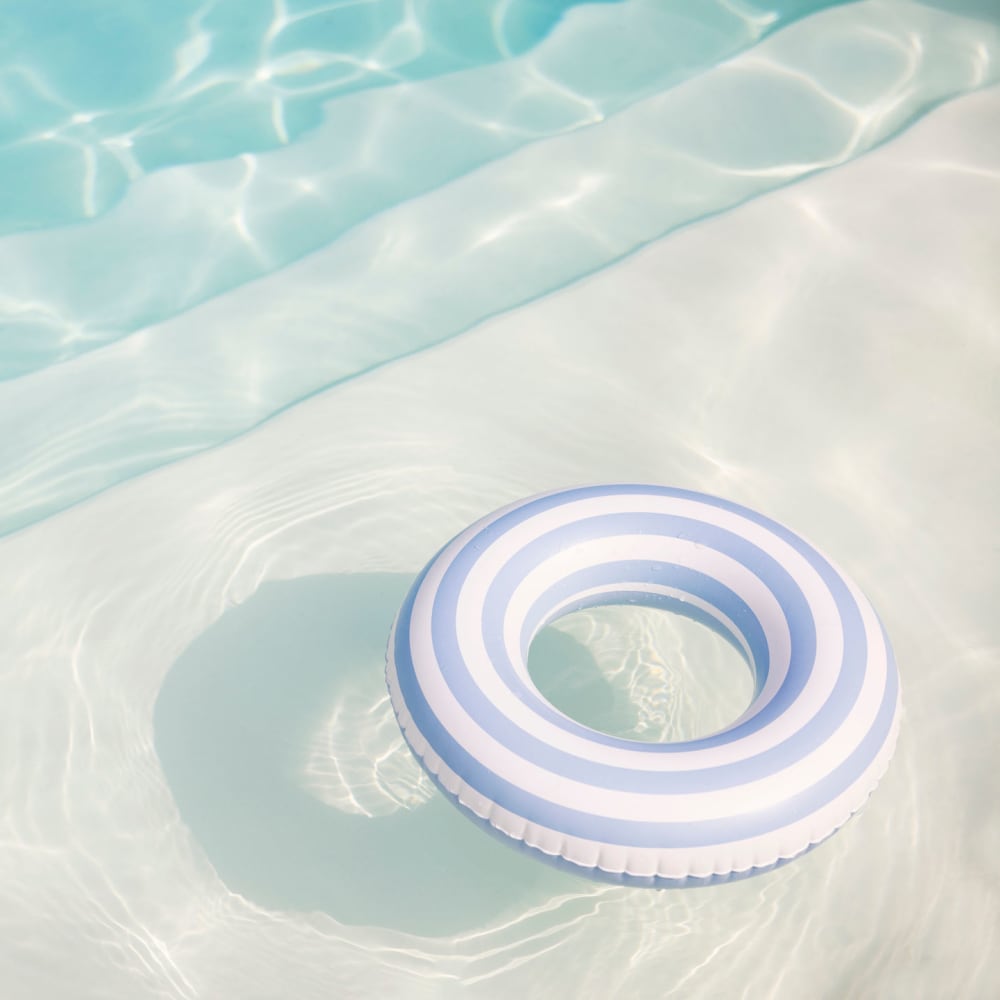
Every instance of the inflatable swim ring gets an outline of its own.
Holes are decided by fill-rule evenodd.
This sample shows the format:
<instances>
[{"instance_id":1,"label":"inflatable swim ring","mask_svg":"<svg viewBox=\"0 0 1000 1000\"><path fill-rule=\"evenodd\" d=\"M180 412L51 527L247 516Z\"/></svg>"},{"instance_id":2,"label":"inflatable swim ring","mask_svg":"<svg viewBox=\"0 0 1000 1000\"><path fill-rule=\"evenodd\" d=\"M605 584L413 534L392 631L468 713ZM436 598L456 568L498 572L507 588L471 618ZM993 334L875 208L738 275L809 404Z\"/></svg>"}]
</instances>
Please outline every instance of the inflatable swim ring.
<instances>
[{"instance_id":1,"label":"inflatable swim ring","mask_svg":"<svg viewBox=\"0 0 1000 1000\"><path fill-rule=\"evenodd\" d=\"M598 879L657 886L723 881L777 866L828 837L862 806L888 765L898 728L899 684L890 646L875 611L857 587L812 546L778 523L739 505L700 493L654 486L618 485L570 489L527 499L499 510L456 536L422 571L400 609L389 640L386 683L405 739L431 777L461 808L493 830L566 867ZM683 742L649 744L591 730L555 709L536 689L525 666L531 640L544 625L579 608L626 603L663 607L706 623L741 650L756 676L753 702L738 720L714 735Z\"/></svg>"}]
</instances>

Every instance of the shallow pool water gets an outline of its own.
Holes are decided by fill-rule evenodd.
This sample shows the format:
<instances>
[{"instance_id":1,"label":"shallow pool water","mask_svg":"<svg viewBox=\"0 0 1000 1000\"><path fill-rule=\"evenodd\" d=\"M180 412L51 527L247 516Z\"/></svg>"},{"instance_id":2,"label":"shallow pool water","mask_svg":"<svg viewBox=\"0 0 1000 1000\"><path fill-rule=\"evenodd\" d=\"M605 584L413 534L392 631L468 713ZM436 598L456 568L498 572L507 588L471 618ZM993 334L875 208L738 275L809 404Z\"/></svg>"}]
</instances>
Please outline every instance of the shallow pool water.
<instances>
[{"instance_id":1,"label":"shallow pool water","mask_svg":"<svg viewBox=\"0 0 1000 1000\"><path fill-rule=\"evenodd\" d=\"M992 997L1000 992L1000 819L995 796L1000 471L1000 12L986 0L811 2L319 0L14 3L0 10L0 588L0 983L9 998L554 997ZM401 741L383 684L384 641L412 576L461 527L505 502L549 488L594 481L651 481L717 493L770 514L826 549L871 596L897 649L905 711L896 759L864 811L827 843L787 867L734 884L664 893L596 885L540 864L477 830L432 788ZM731 720L750 698L750 680L716 636L635 610L576 615L545 631L532 647L532 676L554 703L596 727L645 739L679 738Z\"/></svg>"}]
</instances>

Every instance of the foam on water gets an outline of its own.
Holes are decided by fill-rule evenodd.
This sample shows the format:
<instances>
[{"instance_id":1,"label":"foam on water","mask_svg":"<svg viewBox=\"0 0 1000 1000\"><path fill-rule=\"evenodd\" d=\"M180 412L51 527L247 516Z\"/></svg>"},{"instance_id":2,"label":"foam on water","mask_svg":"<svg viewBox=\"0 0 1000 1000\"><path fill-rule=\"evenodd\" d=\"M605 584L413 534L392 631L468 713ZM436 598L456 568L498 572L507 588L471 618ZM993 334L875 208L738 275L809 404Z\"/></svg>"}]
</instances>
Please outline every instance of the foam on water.
<instances>
[{"instance_id":1,"label":"foam on water","mask_svg":"<svg viewBox=\"0 0 1000 1000\"><path fill-rule=\"evenodd\" d=\"M132 173L83 154L34 171L30 198L1 211L0 297L7 331L0 397L0 585L5 595L0 677L0 979L8 997L331 997L992 996L1000 987L1000 827L991 790L998 743L995 627L1000 373L1000 101L997 26L976 3L715 4L680 36L681 4L483 4L482 46L448 45L448 4L306 4L245 4L244 34L226 29L229 4L154 5L143 28L116 15L65 24L66 33L18 34L0 73L0 98L14 108L0 159L6 177L38 128L55 128L63 156L88 126L143 136ZM873 598L897 649L907 710L896 759L869 807L832 840L790 867L734 885L666 894L593 886L509 852L448 808L405 754L381 688L381 646L405 583L447 537L501 503L545 488L598 480L653 480L719 493L778 517L835 555ZM622 664L613 632L582 618L545 637L537 677L604 728L676 734L680 710L657 684L648 623L625 623L641 657ZM135 60L83 87L84 55L65 47L73 32L127 36ZM273 128L273 81L237 84L265 64L296 80L304 115L283 140ZM221 162L201 138L240 107L246 112ZM660 634L655 654L686 671L695 664ZM344 69L376 49L393 74ZM586 59L635 49L626 68ZM331 49L350 11L356 42ZM402 165L424 136L436 154ZM90 222L81 192L80 176L93 178Z\"/></svg>"}]
</instances>

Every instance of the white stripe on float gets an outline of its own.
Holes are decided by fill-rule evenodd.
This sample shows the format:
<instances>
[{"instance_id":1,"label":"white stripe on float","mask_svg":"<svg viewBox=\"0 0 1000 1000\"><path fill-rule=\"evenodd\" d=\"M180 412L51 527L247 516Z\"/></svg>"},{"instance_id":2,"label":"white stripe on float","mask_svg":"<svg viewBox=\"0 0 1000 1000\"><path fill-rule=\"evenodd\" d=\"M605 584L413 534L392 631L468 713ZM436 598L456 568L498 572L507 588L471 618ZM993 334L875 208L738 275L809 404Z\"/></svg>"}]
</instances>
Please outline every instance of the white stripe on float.
<instances>
[{"instance_id":1,"label":"white stripe on float","mask_svg":"<svg viewBox=\"0 0 1000 1000\"><path fill-rule=\"evenodd\" d=\"M899 713L893 717L892 736L878 749L872 762L851 786L808 817L773 832L730 844L671 849L614 847L547 829L508 812L462 782L430 747L401 698L394 660L390 655L386 673L393 702L408 741L427 766L468 808L534 848L584 864L641 876L655 873L668 878L725 873L769 865L779 858L792 856L830 833L864 802L891 756ZM501 566L517 549L511 538L527 545L554 527L575 522L578 518L613 513L665 513L694 519L733 532L768 552L796 579L810 605L817 628L817 651L827 648L822 634L833 620L838 637L842 637L840 609L816 571L797 550L757 521L707 503L681 498L631 493L569 501L546 511L528 515L487 547L471 570L459 596L459 637L464 652L471 642L478 658L472 666L498 682L481 640L468 638L467 607L478 607L480 620L485 591L478 577L490 563ZM827 775L866 739L881 704L890 668L883 633L873 609L853 583L832 567L847 587L860 612L869 653L860 693L827 742L780 772L783 801L794 795L788 780L794 770L803 790ZM611 815L626 822L649 815L650 799L666 803L670 821L710 819L760 810L764 806L758 785L774 781L776 774L752 782L718 792L650 796L610 791L556 777L557 786L581 785L569 798L528 788L539 797L581 812L593 812L595 793L616 804L632 803L625 815ZM430 613L440 581L459 553L497 519L539 500L535 498L511 505L470 527L445 548L429 571L413 605L412 651L417 679L427 697L423 676L440 674L429 633ZM521 602L507 618L505 639L515 653L513 661L520 670L520 627L532 593L545 592L538 579L515 600ZM468 717L456 720L457 730L452 733L472 756L496 772L484 758L477 725ZM707 797L722 796L730 807L718 815L697 809L691 816L677 814ZM717 551L700 545L698 560L669 559L705 572L704 553ZM774 621L773 609L764 617L740 588L732 586L757 614L762 626ZM513 771L521 776L535 769L517 755ZM650 559L649 541L658 536L642 536L642 559ZM543 787L551 786L554 776L541 769L543 779ZM681 754L643 755L644 764L651 757L675 758ZM470 752L465 739L474 734L475 753ZM708 606L702 609L721 620L719 610ZM444 725L448 722L432 704L432 710ZM532 735L537 735L538 717L533 715ZM730 623L726 624L738 639L742 633ZM466 592L470 580L477 588L471 596ZM581 570L594 564L587 561L572 568ZM615 537L615 560L622 557ZM763 703L758 697L747 716ZM507 748L496 746L490 749L503 755ZM588 544L600 549L604 539ZM802 569L810 583L803 586ZM759 589L775 599L761 583Z\"/></svg>"},{"instance_id":2,"label":"white stripe on float","mask_svg":"<svg viewBox=\"0 0 1000 1000\"><path fill-rule=\"evenodd\" d=\"M787 674L790 649L790 638L786 619L778 601L762 581L742 564L718 552L719 562L725 564L727 578L724 582L746 603L758 621L768 646L769 668L768 680L754 702L755 714L769 702ZM595 546L606 540L616 559L612 560L580 545L538 565L515 591L508 606L504 630L506 648L522 676L530 682L526 664L521 662L519 642L525 616L537 597L560 579L576 570L599 566L621 557L620 543L630 536L619 536L586 544ZM683 540L662 538L663 546L657 550L659 558L651 558L651 536L631 536L640 539L637 546L646 561L669 561L704 571L704 564L692 566L690 556L701 558L704 548ZM741 643L746 659L752 664L753 657L746 639L740 629L712 604L686 592L679 592L685 600L724 623ZM666 593L671 588L623 580L621 586L640 591L646 589L651 593ZM580 566L571 565L579 558Z\"/></svg>"},{"instance_id":3,"label":"white stripe on float","mask_svg":"<svg viewBox=\"0 0 1000 1000\"><path fill-rule=\"evenodd\" d=\"M656 755L645 749L631 750L599 744L572 734L540 717L512 693L492 669L479 626L481 582L475 591L464 590L459 604L458 624L461 653L482 692L512 722L550 745L588 760L636 770L665 772L721 766L746 759L777 745L812 719L829 697L839 673L843 646L836 604L816 574L802 589L817 621L817 656L813 673L796 702L765 728L722 745ZM777 602L758 578L725 555L701 548L698 553L703 560L710 551L716 569L726 563L731 578L742 576L735 589L762 621L778 673L787 670L788 642L787 627ZM422 690L434 714L449 728L468 715L453 693L432 647L415 667ZM693 543L664 537L624 536L614 540L620 552L634 545L654 561L677 561L683 548L694 549ZM477 748L476 754L491 770L503 776L499 761L485 758ZM410 632L424 632L427 623L414 619ZM563 553L553 559L557 564L580 553ZM474 718L476 737L483 731ZM778 632L777 622L784 626L784 634ZM461 741L468 752L471 746Z\"/></svg>"},{"instance_id":4,"label":"white stripe on float","mask_svg":"<svg viewBox=\"0 0 1000 1000\"><path fill-rule=\"evenodd\" d=\"M678 848L646 848L615 845L566 834L531 821L500 806L472 789L432 752L425 756L430 747L409 718L408 741L439 781L468 810L503 833L550 856L559 856L584 868L598 868L611 874L678 879L746 872L753 868L766 868L781 860L792 858L836 831L864 804L885 771L895 747L899 723L898 701L891 732L871 763L846 790L803 818L749 838L710 844L694 844ZM397 685L389 684L395 700L401 700Z\"/></svg>"}]
</instances>

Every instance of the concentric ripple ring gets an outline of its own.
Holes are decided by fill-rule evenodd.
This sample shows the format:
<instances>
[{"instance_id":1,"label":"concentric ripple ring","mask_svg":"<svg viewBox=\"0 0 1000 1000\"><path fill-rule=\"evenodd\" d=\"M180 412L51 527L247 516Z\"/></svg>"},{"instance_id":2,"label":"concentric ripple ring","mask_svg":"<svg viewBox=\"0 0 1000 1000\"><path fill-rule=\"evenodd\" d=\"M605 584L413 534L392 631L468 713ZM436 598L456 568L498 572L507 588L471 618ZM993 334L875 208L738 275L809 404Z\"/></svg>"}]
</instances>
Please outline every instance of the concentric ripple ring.
<instances>
[{"instance_id":1,"label":"concentric ripple ring","mask_svg":"<svg viewBox=\"0 0 1000 1000\"><path fill-rule=\"evenodd\" d=\"M471 526L443 548L420 574L400 609L389 641L386 676L393 707L406 740L431 777L462 809L496 832L562 866L599 879L662 887L728 880L775 867L829 836L863 805L888 765L899 725L899 680L887 636L869 600L823 555L793 532L761 514L714 496L660 486L604 485L558 491L511 504ZM681 742L649 743L599 733L563 714L540 694L527 672L527 653L533 637L544 625L579 609L616 603L661 607L707 624L741 651L755 675L754 700L736 722L709 736Z\"/></svg>"}]
</instances>

